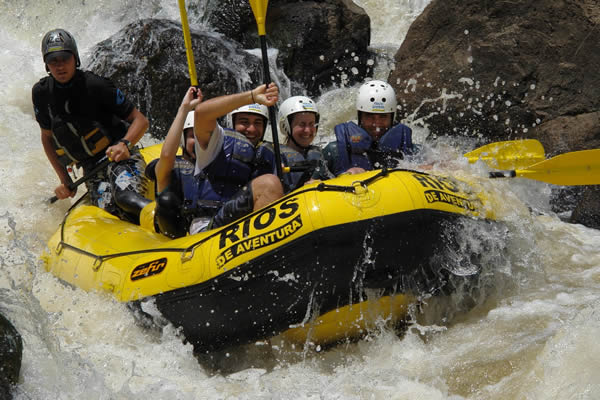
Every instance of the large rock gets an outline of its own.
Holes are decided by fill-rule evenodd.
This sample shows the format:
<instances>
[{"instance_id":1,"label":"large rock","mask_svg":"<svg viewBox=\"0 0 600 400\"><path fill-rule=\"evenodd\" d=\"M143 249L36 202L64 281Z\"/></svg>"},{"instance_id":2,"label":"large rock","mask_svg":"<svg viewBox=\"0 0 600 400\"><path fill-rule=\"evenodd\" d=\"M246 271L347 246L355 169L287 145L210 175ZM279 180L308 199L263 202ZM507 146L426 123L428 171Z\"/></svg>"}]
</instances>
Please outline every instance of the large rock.
<instances>
[{"instance_id":1,"label":"large rock","mask_svg":"<svg viewBox=\"0 0 600 400\"><path fill-rule=\"evenodd\" d=\"M551 154L557 154L572 151L583 150L593 148L600 148L600 111L595 112L581 113L573 116L567 115L557 117L542 124L533 131L531 136L540 140L546 149L552 149Z\"/></svg>"},{"instance_id":2,"label":"large rock","mask_svg":"<svg viewBox=\"0 0 600 400\"><path fill-rule=\"evenodd\" d=\"M353 85L372 75L372 63L368 61L375 58L368 48L370 37L370 19L363 9L357 6L350 0L320 0L316 1L272 0L269 4L266 21L266 29L268 46L279 49L278 64L288 78L299 85L292 85L292 91L294 95L303 87L309 96L317 96L321 94L322 89L337 85ZM260 48L255 18L247 0L213 0L208 2L205 21L216 30L237 41L247 48Z\"/></svg>"},{"instance_id":3,"label":"large rock","mask_svg":"<svg viewBox=\"0 0 600 400\"><path fill-rule=\"evenodd\" d=\"M150 134L159 138L164 138L186 90L191 85L181 25L171 21L146 19L135 22L127 26L105 41L98 43L92 51L89 69L110 79L125 92L150 121ZM198 82L205 98L234 93L254 87L261 79L261 62L259 58L246 52L237 44L215 33L204 31L192 30L191 35Z\"/></svg>"},{"instance_id":4,"label":"large rock","mask_svg":"<svg viewBox=\"0 0 600 400\"><path fill-rule=\"evenodd\" d=\"M600 104L600 6L596 0L526 0L508 3L477 0L433 0L413 24L395 58L396 67L389 77L390 83L396 87L401 107L401 114L413 121L421 121L434 135L461 134L493 140L533 137L542 141L549 156L576 150L600 147L600 127L598 123ZM600 203L597 190L588 194ZM572 215L588 215L582 208Z\"/></svg>"},{"instance_id":5,"label":"large rock","mask_svg":"<svg viewBox=\"0 0 600 400\"><path fill-rule=\"evenodd\" d=\"M569 221L573 223L579 223L593 228L600 229L600 186L588 186L583 189L578 199L577 205L570 218Z\"/></svg>"},{"instance_id":6,"label":"large rock","mask_svg":"<svg viewBox=\"0 0 600 400\"><path fill-rule=\"evenodd\" d=\"M21 366L23 346L22 339L15 327L0 313L0 399L11 399L12 388L18 383Z\"/></svg>"},{"instance_id":7,"label":"large rock","mask_svg":"<svg viewBox=\"0 0 600 400\"><path fill-rule=\"evenodd\" d=\"M396 69L390 74L390 82L397 88L406 113L418 118L423 117L434 134L460 133L470 135L482 135L491 139L533 136L533 128L561 116L572 116L598 111L600 107L598 92L600 85L600 53L597 48L600 37L600 8L595 0L528 0L510 3L475 0L433 0L414 23L396 56ZM548 142L548 152L553 153L553 144ZM425 104L424 99L437 100ZM572 132L573 136L586 133Z\"/></svg>"}]
</instances>

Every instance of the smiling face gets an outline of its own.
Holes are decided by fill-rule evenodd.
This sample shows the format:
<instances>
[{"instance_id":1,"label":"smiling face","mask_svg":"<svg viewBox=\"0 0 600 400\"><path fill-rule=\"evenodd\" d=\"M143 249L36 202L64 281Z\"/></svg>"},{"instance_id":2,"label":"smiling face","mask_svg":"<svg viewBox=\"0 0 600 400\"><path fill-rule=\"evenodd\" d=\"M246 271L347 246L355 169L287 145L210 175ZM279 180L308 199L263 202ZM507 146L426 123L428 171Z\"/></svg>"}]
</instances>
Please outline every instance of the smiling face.
<instances>
[{"instance_id":1,"label":"smiling face","mask_svg":"<svg viewBox=\"0 0 600 400\"><path fill-rule=\"evenodd\" d=\"M291 133L294 141L288 141L288 145L300 151L302 149L296 148L298 145L303 148L305 148L311 145L316 135L317 130L316 119L316 114L312 112L301 112L292 115L291 128Z\"/></svg>"},{"instance_id":2,"label":"smiling face","mask_svg":"<svg viewBox=\"0 0 600 400\"><path fill-rule=\"evenodd\" d=\"M47 56L46 64L51 74L55 80L62 84L69 82L75 74L76 68L76 62L75 57L72 53L65 51L61 51Z\"/></svg>"},{"instance_id":3,"label":"smiling face","mask_svg":"<svg viewBox=\"0 0 600 400\"><path fill-rule=\"evenodd\" d=\"M243 112L235 114L234 119L234 130L242 134L256 146L262 139L265 129L265 120L263 116L252 113L245 113Z\"/></svg>"},{"instance_id":4,"label":"smiling face","mask_svg":"<svg viewBox=\"0 0 600 400\"><path fill-rule=\"evenodd\" d=\"M378 139L389 130L392 124L393 113L375 113L361 112L360 119L360 125L374 140Z\"/></svg>"}]
</instances>

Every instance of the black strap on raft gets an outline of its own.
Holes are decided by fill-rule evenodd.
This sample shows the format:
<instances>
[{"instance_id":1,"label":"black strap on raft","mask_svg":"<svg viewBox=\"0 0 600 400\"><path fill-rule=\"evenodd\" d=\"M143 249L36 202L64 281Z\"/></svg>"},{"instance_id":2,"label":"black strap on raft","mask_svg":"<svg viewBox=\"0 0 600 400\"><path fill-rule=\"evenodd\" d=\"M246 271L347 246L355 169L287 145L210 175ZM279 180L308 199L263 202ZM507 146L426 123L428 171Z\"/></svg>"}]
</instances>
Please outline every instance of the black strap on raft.
<instances>
[{"instance_id":1,"label":"black strap on raft","mask_svg":"<svg viewBox=\"0 0 600 400\"><path fill-rule=\"evenodd\" d=\"M181 253L184 260L189 260L193 257L194 249L220 233L222 228L185 248L166 248L137 250L133 251L99 255L89 252L69 244L64 241L64 231L65 223L72 210L85 198L86 194L76 201L67 212L61 224L61 239L57 247L58 253L62 248L67 248L73 251L95 259L93 267L94 271L98 270L104 261L115 258L140 254L163 252ZM278 204L300 194L312 191L334 191L348 193L356 193L356 189L357 185L365 188L380 178L388 176L390 173L399 171L414 172L427 175L427 173L408 169L389 169L383 168L380 172L368 178L361 181L355 181L352 186L330 185L323 182L315 187L299 190L289 194L272 203L272 205ZM262 211L259 210L251 213L243 218L240 222L250 218ZM190 254L184 258L185 254Z\"/></svg>"},{"instance_id":2,"label":"black strap on raft","mask_svg":"<svg viewBox=\"0 0 600 400\"><path fill-rule=\"evenodd\" d=\"M125 256L139 254L159 252L176 252L187 253L194 250L191 248L171 248L149 249L135 251L115 253L104 255L98 255L82 249L65 242L64 235L65 223L72 210L82 202L89 194L89 192L79 198L68 210L61 224L60 235L60 240L56 249L58 253L63 249L69 249L77 253L82 254L95 259L94 266L94 270L97 270L104 261L110 259Z\"/></svg>"},{"instance_id":3,"label":"black strap on raft","mask_svg":"<svg viewBox=\"0 0 600 400\"><path fill-rule=\"evenodd\" d=\"M391 170L386 168L382 168L380 172L364 180L360 181L355 181L359 186L366 187L373 182L380 178L388 176L390 172L401 171L413 171L406 169L395 169ZM324 183L320 183L316 188L316 190L321 191L337 191L351 193L356 193L355 185L351 186L347 186L331 185Z\"/></svg>"}]
</instances>

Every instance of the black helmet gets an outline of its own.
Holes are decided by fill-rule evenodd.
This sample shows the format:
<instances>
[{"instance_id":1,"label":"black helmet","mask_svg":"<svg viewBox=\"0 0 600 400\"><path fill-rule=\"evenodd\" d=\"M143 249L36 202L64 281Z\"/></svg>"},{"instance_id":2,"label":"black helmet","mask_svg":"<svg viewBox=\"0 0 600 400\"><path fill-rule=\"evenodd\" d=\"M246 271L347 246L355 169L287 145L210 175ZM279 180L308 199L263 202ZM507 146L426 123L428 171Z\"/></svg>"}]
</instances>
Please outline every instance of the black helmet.
<instances>
[{"instance_id":1,"label":"black helmet","mask_svg":"<svg viewBox=\"0 0 600 400\"><path fill-rule=\"evenodd\" d=\"M66 51L71 53L75 56L76 62L76 67L80 67L80 60L75 40L69 32L63 29L54 29L45 34L44 38L42 40L42 46L41 48L44 61L47 64L47 56L52 53Z\"/></svg>"}]
</instances>

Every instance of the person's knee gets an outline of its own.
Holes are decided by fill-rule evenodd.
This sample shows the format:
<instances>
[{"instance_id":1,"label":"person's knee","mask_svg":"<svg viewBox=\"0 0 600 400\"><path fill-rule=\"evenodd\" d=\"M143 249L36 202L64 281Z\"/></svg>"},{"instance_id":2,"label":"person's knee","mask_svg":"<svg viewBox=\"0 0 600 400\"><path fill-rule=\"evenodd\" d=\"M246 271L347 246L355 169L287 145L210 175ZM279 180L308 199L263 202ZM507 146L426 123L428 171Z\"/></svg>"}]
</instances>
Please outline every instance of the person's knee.
<instances>
[{"instance_id":1,"label":"person's knee","mask_svg":"<svg viewBox=\"0 0 600 400\"><path fill-rule=\"evenodd\" d=\"M272 174L266 174L258 177L253 180L251 185L254 198L255 209L261 208L283 196L284 192L282 184L279 178Z\"/></svg>"},{"instance_id":2,"label":"person's knee","mask_svg":"<svg viewBox=\"0 0 600 400\"><path fill-rule=\"evenodd\" d=\"M254 193L260 192L267 193L277 196L276 198L283 196L283 188L282 184L280 180L276 175L270 174L266 174L260 176L256 178L252 181L252 188Z\"/></svg>"}]
</instances>

